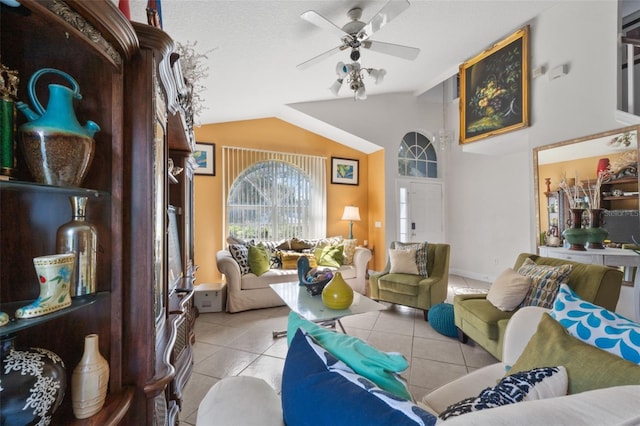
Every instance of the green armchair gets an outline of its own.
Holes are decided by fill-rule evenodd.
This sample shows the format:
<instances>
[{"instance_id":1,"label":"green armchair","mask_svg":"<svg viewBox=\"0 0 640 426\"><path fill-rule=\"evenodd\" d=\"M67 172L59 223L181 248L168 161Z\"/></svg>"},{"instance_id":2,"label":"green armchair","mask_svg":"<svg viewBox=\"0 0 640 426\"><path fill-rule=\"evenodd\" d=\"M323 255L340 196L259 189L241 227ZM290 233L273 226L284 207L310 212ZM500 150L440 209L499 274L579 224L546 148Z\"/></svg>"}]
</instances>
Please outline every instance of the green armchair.
<instances>
[{"instance_id":1,"label":"green armchair","mask_svg":"<svg viewBox=\"0 0 640 426\"><path fill-rule=\"evenodd\" d=\"M371 274L369 279L370 295L371 299L422 309L426 321L429 308L444 301L447 296L450 248L449 244L428 244L427 245L427 267L428 277L418 275L395 273L390 273L390 263L389 258L383 272ZM395 250L395 242L392 242L390 248Z\"/></svg>"},{"instance_id":2,"label":"green armchair","mask_svg":"<svg viewBox=\"0 0 640 426\"><path fill-rule=\"evenodd\" d=\"M499 310L486 299L486 295L472 294L463 294L454 296L454 308L455 324L458 329L459 340L464 344L470 338L493 355L496 359L501 360L505 330L508 322L518 309L507 312ZM538 255L523 253L518 256L513 269L517 271L526 259L530 258L538 264L556 266L571 264L573 268L569 275L567 284L583 299L610 310L615 310L620 291L622 280L622 271L600 265L589 265L561 259L537 256Z\"/></svg>"}]
</instances>

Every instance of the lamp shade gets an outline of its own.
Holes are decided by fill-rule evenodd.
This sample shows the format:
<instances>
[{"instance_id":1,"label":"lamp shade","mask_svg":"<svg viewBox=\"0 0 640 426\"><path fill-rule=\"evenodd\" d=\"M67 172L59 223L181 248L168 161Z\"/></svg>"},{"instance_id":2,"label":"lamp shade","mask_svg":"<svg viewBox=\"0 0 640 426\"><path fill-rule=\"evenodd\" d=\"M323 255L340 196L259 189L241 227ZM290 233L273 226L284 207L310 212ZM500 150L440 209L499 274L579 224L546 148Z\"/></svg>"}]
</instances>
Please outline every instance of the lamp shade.
<instances>
[{"instance_id":1,"label":"lamp shade","mask_svg":"<svg viewBox=\"0 0 640 426\"><path fill-rule=\"evenodd\" d=\"M343 83L343 79L337 79L332 85L330 88L331 93L332 93L336 96L337 96L341 88Z\"/></svg>"},{"instance_id":2,"label":"lamp shade","mask_svg":"<svg viewBox=\"0 0 640 426\"><path fill-rule=\"evenodd\" d=\"M359 208L355 206L345 206L345 208L341 220L358 221L362 220L360 219Z\"/></svg>"}]
</instances>

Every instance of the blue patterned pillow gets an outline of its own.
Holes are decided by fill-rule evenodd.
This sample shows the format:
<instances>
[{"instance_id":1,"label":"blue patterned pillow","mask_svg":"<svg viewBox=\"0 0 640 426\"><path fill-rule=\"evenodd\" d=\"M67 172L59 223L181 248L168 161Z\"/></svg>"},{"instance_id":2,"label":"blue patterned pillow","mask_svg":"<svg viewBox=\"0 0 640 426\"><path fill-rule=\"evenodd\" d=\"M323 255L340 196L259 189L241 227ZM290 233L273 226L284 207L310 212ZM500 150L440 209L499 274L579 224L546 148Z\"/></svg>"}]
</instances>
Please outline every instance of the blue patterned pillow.
<instances>
[{"instance_id":1,"label":"blue patterned pillow","mask_svg":"<svg viewBox=\"0 0 640 426\"><path fill-rule=\"evenodd\" d=\"M581 299L566 285L561 285L550 315L566 328L569 334L591 345L637 364L640 364L640 325L616 313Z\"/></svg>"},{"instance_id":2,"label":"blue patterned pillow","mask_svg":"<svg viewBox=\"0 0 640 426\"><path fill-rule=\"evenodd\" d=\"M568 382L568 377L565 367L543 367L513 374L504 378L494 388L486 388L476 397L466 398L448 407L438 416L443 420L463 414L520 402L563 396L567 394Z\"/></svg>"},{"instance_id":3,"label":"blue patterned pillow","mask_svg":"<svg viewBox=\"0 0 640 426\"><path fill-rule=\"evenodd\" d=\"M409 401L398 397L377 387L374 383L359 375L324 349L299 328L291 342L283 370L281 395L284 421L288 425L330 425L334 426L375 425L410 425L433 426L437 420L435 416Z\"/></svg>"},{"instance_id":4,"label":"blue patterned pillow","mask_svg":"<svg viewBox=\"0 0 640 426\"><path fill-rule=\"evenodd\" d=\"M560 284L566 281L572 269L572 265L568 264L559 266L545 265L538 265L532 259L527 258L520 267L517 272L520 274L531 278L532 283L530 288L519 307L530 306L539 306L545 308L551 308L556 297Z\"/></svg>"}]
</instances>

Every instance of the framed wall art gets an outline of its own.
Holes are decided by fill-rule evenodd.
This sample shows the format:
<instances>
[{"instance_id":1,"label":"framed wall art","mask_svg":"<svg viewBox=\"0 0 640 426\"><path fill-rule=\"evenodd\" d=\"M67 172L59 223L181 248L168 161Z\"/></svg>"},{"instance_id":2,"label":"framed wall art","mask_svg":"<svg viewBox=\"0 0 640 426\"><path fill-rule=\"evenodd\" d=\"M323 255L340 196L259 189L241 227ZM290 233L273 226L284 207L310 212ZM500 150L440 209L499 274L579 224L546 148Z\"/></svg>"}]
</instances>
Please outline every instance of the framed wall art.
<instances>
[{"instance_id":1,"label":"framed wall art","mask_svg":"<svg viewBox=\"0 0 640 426\"><path fill-rule=\"evenodd\" d=\"M463 144L529 126L528 95L529 91L528 78L529 73L528 42L529 27L527 25L475 57L461 64L459 73L460 83L460 143Z\"/></svg>"},{"instance_id":2,"label":"framed wall art","mask_svg":"<svg viewBox=\"0 0 640 426\"><path fill-rule=\"evenodd\" d=\"M335 157L331 157L331 183L336 184L359 185L359 160Z\"/></svg>"},{"instance_id":3,"label":"framed wall art","mask_svg":"<svg viewBox=\"0 0 640 426\"><path fill-rule=\"evenodd\" d=\"M204 175L215 176L215 144L203 143L196 143L196 149L193 153L193 156L196 162L197 166L194 170L195 174Z\"/></svg>"}]
</instances>

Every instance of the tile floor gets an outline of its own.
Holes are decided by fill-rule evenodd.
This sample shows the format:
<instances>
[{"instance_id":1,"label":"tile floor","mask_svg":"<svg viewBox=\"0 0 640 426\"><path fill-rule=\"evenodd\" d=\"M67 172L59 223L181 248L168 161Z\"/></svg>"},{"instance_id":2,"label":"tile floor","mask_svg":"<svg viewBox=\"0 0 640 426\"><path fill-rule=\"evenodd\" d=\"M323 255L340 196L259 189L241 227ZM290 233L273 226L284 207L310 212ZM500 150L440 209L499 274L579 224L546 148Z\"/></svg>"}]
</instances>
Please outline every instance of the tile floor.
<instances>
[{"instance_id":1,"label":"tile floor","mask_svg":"<svg viewBox=\"0 0 640 426\"><path fill-rule=\"evenodd\" d=\"M234 314L220 313L204 313L197 318L195 329L196 338L193 372L184 392L184 401L180 417L182 425L195 425L198 405L210 387L224 377L238 375L261 377L279 392L281 384L281 375L287 350L286 338L273 339L271 331L286 329L288 306L274 308L249 311ZM417 400L432 390L475 369L496 362L495 358L478 346L460 344L456 339L441 335L432 329L424 320L422 310L388 304L388 310L347 317L341 320L347 332L364 340L383 351L395 351L403 353L410 361L410 368L402 375L408 380L412 394ZM448 302L456 292L473 292L479 289L487 289L490 284L457 276L450 276Z\"/></svg>"}]
</instances>

